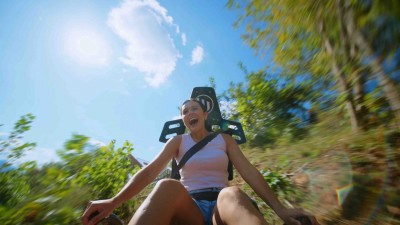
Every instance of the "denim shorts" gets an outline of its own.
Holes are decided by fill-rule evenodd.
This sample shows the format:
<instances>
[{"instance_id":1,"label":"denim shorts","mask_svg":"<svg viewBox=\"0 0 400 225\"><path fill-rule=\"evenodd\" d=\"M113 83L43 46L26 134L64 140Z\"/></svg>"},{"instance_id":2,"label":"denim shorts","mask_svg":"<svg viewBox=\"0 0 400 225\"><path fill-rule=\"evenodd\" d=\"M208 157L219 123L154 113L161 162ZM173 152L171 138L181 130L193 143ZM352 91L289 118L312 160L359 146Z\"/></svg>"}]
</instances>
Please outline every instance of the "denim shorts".
<instances>
[{"instance_id":1,"label":"denim shorts","mask_svg":"<svg viewBox=\"0 0 400 225\"><path fill-rule=\"evenodd\" d=\"M212 225L212 221L213 211L217 201L216 200L212 201L204 200L197 200L193 198L194 201L197 205L201 211L202 214L205 222L204 224L207 225ZM190 196L191 195L196 193L205 192L215 192L217 193L221 191L223 189L221 188L208 188L204 189L189 191Z\"/></svg>"}]
</instances>

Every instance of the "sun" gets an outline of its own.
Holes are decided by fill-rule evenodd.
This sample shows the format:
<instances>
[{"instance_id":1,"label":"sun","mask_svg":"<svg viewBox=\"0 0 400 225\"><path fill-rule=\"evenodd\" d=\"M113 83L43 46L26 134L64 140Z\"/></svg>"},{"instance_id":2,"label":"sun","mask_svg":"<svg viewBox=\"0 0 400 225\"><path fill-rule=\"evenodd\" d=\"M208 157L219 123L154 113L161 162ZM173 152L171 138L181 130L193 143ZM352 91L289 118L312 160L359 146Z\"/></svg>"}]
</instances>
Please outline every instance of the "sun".
<instances>
[{"instance_id":1,"label":"sun","mask_svg":"<svg viewBox=\"0 0 400 225\"><path fill-rule=\"evenodd\" d=\"M110 50L109 46L107 42L101 33L93 29L80 27L76 27L68 29L68 30L65 36L65 48L69 56L75 61L81 64L89 66L103 66L107 65L110 57Z\"/></svg>"}]
</instances>

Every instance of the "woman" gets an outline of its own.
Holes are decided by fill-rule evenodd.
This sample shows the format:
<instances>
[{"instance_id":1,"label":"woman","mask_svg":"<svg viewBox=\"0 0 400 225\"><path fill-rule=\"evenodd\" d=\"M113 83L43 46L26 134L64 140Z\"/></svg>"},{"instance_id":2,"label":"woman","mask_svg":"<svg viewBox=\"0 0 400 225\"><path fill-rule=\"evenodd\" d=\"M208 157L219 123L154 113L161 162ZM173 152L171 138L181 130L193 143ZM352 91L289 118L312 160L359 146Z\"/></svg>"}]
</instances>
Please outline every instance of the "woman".
<instances>
[{"instance_id":1,"label":"woman","mask_svg":"<svg viewBox=\"0 0 400 225\"><path fill-rule=\"evenodd\" d=\"M129 225L181 224L196 225L213 224L240 225L249 224L267 224L262 215L247 195L237 187L228 187L228 179L227 168L229 159L243 178L264 201L269 205L286 224L301 224L293 218L306 215L312 217L301 209L287 209L281 204L260 173L245 157L234 139L229 135L223 133L217 136L201 150L190 159L181 170L181 180L165 179L158 182L153 190L136 212L131 220ZM148 165L135 174L131 179L117 195L110 199L94 201L90 202L82 217L83 225L93 225L109 214L122 203L132 198L153 181L174 157L179 161L187 150L209 134L205 122L208 115L203 104L197 100L192 99L184 102L181 108L181 115L185 125L190 132L187 134L175 136L168 141L159 155ZM89 217L95 212L99 213L89 221ZM313 217L313 224L318 224Z\"/></svg>"}]
</instances>

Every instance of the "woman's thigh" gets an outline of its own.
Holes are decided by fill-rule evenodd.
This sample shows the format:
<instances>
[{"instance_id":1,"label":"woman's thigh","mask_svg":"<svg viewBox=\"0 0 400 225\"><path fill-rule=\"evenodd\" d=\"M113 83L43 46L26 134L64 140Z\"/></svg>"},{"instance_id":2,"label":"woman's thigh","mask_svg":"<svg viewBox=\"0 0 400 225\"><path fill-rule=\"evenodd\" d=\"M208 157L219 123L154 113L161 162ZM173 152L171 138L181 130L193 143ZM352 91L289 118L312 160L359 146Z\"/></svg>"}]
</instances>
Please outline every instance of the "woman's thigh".
<instances>
[{"instance_id":1,"label":"woman's thigh","mask_svg":"<svg viewBox=\"0 0 400 225\"><path fill-rule=\"evenodd\" d=\"M136 212L129 225L140 224L140 225L147 224L168 224L179 225L184 224L203 225L204 221L203 217L199 209L187 191L180 182L172 179L165 179L158 182L156 186Z\"/></svg>"},{"instance_id":2,"label":"woman's thigh","mask_svg":"<svg viewBox=\"0 0 400 225\"><path fill-rule=\"evenodd\" d=\"M218 225L225 224L231 225L232 224L267 224L265 220L262 215L249 197L242 191L237 187L229 187L223 189L220 193L217 201L217 205L214 209L213 223Z\"/></svg>"},{"instance_id":3,"label":"woman's thigh","mask_svg":"<svg viewBox=\"0 0 400 225\"><path fill-rule=\"evenodd\" d=\"M184 197L183 199L182 197L181 204L176 208L178 209L176 214L175 215L172 220L171 225L189 225L187 224L194 225L204 225L204 218L202 212L194 201L189 195L188 198Z\"/></svg>"}]
</instances>

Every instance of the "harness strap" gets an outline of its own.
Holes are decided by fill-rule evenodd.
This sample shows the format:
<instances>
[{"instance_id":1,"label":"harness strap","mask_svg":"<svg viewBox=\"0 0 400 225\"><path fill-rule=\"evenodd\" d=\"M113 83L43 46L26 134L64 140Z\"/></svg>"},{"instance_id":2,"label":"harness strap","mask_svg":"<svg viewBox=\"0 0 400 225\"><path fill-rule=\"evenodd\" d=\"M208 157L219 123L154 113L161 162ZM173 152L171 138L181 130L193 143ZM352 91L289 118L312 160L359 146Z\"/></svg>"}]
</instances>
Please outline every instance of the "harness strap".
<instances>
[{"instance_id":1,"label":"harness strap","mask_svg":"<svg viewBox=\"0 0 400 225\"><path fill-rule=\"evenodd\" d=\"M170 177L178 180L181 178L179 172L179 171L192 156L199 151L206 145L210 142L219 134L223 132L223 130L221 129L215 132L211 133L200 141L198 142L189 149L183 156L178 165L174 159L172 161L172 168Z\"/></svg>"}]
</instances>

